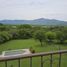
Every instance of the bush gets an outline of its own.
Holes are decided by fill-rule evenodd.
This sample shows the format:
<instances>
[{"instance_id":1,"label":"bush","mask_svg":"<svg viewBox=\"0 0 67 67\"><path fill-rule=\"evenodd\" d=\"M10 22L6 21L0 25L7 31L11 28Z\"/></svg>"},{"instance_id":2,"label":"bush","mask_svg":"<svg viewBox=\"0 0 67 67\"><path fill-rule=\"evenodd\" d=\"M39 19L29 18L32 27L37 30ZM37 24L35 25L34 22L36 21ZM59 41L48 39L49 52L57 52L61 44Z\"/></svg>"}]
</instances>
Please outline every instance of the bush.
<instances>
[{"instance_id":1,"label":"bush","mask_svg":"<svg viewBox=\"0 0 67 67\"><path fill-rule=\"evenodd\" d=\"M5 39L0 35L0 44L3 43L4 43Z\"/></svg>"},{"instance_id":2,"label":"bush","mask_svg":"<svg viewBox=\"0 0 67 67\"><path fill-rule=\"evenodd\" d=\"M65 39L64 44L67 44L67 40L66 41Z\"/></svg>"},{"instance_id":3,"label":"bush","mask_svg":"<svg viewBox=\"0 0 67 67\"><path fill-rule=\"evenodd\" d=\"M10 33L3 31L5 32L1 32L0 35L0 43L3 43L8 41L12 39L12 35Z\"/></svg>"},{"instance_id":4,"label":"bush","mask_svg":"<svg viewBox=\"0 0 67 67\"><path fill-rule=\"evenodd\" d=\"M26 30L20 30L19 33L19 38L22 39L28 39L32 37L32 35L30 31Z\"/></svg>"}]
</instances>

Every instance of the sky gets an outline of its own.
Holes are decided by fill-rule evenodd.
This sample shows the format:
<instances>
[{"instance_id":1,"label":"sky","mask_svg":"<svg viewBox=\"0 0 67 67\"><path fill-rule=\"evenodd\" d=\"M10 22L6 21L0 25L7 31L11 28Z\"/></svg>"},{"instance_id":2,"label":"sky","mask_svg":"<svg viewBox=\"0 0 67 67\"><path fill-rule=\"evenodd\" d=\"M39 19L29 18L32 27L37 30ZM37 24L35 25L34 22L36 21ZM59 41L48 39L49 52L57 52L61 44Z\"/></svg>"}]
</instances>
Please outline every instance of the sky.
<instances>
[{"instance_id":1,"label":"sky","mask_svg":"<svg viewBox=\"0 0 67 67\"><path fill-rule=\"evenodd\" d=\"M7 19L13 19L11 20L16 19L25 19L29 20L33 19L42 18L54 19L63 20L67 21L67 0L0 0L0 20Z\"/></svg>"}]
</instances>

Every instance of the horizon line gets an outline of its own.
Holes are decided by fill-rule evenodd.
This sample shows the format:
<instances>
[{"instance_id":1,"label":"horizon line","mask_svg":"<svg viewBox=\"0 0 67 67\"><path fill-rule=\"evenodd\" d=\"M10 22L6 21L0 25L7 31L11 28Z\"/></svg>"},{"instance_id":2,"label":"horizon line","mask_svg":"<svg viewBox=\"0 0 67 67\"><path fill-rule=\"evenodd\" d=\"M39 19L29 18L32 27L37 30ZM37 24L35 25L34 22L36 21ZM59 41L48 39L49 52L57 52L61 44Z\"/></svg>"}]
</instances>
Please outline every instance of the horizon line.
<instances>
[{"instance_id":1,"label":"horizon line","mask_svg":"<svg viewBox=\"0 0 67 67\"><path fill-rule=\"evenodd\" d=\"M55 18L46 18L40 17L40 18L28 19L18 19L20 18L16 19L0 19L0 21L5 20L31 20L42 19L54 20L65 21L67 21L67 20L55 19L57 18L53 19Z\"/></svg>"}]
</instances>

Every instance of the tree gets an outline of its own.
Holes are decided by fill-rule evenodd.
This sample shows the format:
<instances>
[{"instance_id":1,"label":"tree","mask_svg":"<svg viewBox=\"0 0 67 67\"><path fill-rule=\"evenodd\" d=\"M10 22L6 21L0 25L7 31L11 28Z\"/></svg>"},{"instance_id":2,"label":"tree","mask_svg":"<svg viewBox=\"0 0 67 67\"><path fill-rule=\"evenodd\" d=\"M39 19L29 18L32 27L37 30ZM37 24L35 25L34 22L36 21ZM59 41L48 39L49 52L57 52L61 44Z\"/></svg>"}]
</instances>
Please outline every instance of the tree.
<instances>
[{"instance_id":1,"label":"tree","mask_svg":"<svg viewBox=\"0 0 67 67\"><path fill-rule=\"evenodd\" d=\"M49 31L45 33L47 40L48 43L54 42L53 41L56 37L56 33L54 32Z\"/></svg>"},{"instance_id":2,"label":"tree","mask_svg":"<svg viewBox=\"0 0 67 67\"><path fill-rule=\"evenodd\" d=\"M31 29L33 27L31 25L27 24L22 24L24 25L20 25L19 24L18 29Z\"/></svg>"},{"instance_id":3,"label":"tree","mask_svg":"<svg viewBox=\"0 0 67 67\"><path fill-rule=\"evenodd\" d=\"M37 31L34 35L34 38L38 40L41 44L42 47L43 45L43 41L44 41L46 37L45 36L45 32L41 31Z\"/></svg>"},{"instance_id":4,"label":"tree","mask_svg":"<svg viewBox=\"0 0 67 67\"><path fill-rule=\"evenodd\" d=\"M56 38L59 42L59 43L63 44L65 39L66 39L66 35L62 32L61 31L57 31L56 33L57 37Z\"/></svg>"},{"instance_id":5,"label":"tree","mask_svg":"<svg viewBox=\"0 0 67 67\"><path fill-rule=\"evenodd\" d=\"M12 34L11 32L13 39L19 39L19 35L18 32L14 31L16 32L12 32Z\"/></svg>"},{"instance_id":6,"label":"tree","mask_svg":"<svg viewBox=\"0 0 67 67\"><path fill-rule=\"evenodd\" d=\"M5 40L0 34L0 44L5 42L3 41Z\"/></svg>"},{"instance_id":7,"label":"tree","mask_svg":"<svg viewBox=\"0 0 67 67\"><path fill-rule=\"evenodd\" d=\"M0 31L3 31L7 28L5 26L0 26Z\"/></svg>"},{"instance_id":8,"label":"tree","mask_svg":"<svg viewBox=\"0 0 67 67\"><path fill-rule=\"evenodd\" d=\"M32 35L30 31L28 30L20 30L19 33L20 37L19 35L19 38L24 39L28 39L32 37Z\"/></svg>"}]
</instances>

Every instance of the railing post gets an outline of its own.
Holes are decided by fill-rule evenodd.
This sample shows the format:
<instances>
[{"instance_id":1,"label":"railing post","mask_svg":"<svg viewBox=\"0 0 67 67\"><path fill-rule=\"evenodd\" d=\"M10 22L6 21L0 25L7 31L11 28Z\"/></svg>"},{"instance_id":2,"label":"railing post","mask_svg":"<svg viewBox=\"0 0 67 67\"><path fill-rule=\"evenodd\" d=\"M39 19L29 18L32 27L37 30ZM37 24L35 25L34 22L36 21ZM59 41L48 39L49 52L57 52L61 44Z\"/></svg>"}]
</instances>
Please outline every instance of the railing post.
<instances>
[{"instance_id":1,"label":"railing post","mask_svg":"<svg viewBox=\"0 0 67 67\"><path fill-rule=\"evenodd\" d=\"M32 57L30 57L30 67L32 67Z\"/></svg>"},{"instance_id":2,"label":"railing post","mask_svg":"<svg viewBox=\"0 0 67 67\"><path fill-rule=\"evenodd\" d=\"M50 56L50 67L52 67L53 58L52 57L52 53Z\"/></svg>"},{"instance_id":3,"label":"railing post","mask_svg":"<svg viewBox=\"0 0 67 67\"><path fill-rule=\"evenodd\" d=\"M61 52L59 55L59 67L61 67Z\"/></svg>"},{"instance_id":4,"label":"railing post","mask_svg":"<svg viewBox=\"0 0 67 67\"><path fill-rule=\"evenodd\" d=\"M43 56L41 56L41 67L43 67Z\"/></svg>"},{"instance_id":5,"label":"railing post","mask_svg":"<svg viewBox=\"0 0 67 67\"><path fill-rule=\"evenodd\" d=\"M5 61L5 67L7 67L7 61Z\"/></svg>"},{"instance_id":6,"label":"railing post","mask_svg":"<svg viewBox=\"0 0 67 67\"><path fill-rule=\"evenodd\" d=\"M18 67L20 67L20 59L18 59Z\"/></svg>"}]
</instances>

